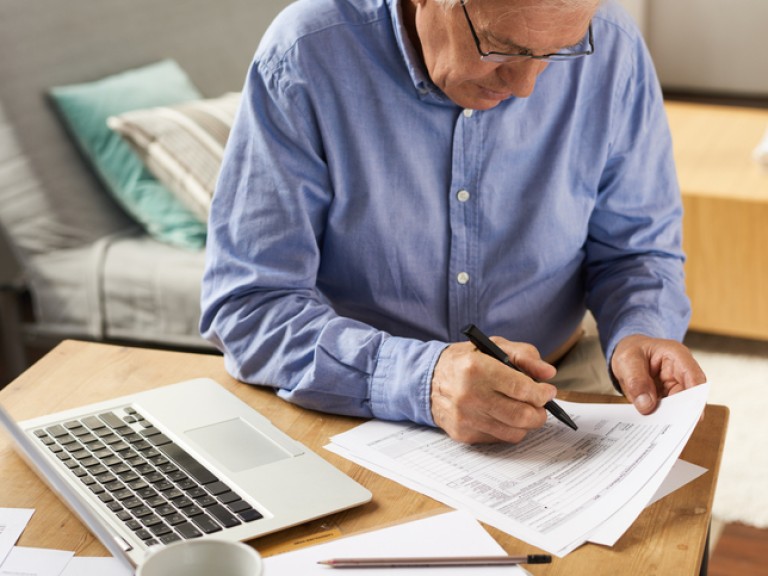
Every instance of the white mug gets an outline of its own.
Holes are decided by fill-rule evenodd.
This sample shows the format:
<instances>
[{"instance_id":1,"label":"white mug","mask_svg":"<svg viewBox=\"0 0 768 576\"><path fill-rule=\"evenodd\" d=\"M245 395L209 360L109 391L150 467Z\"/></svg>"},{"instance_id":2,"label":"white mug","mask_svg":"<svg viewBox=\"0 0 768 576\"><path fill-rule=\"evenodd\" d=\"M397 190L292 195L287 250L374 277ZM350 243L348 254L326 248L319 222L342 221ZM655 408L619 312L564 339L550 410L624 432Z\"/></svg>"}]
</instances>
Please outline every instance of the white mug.
<instances>
[{"instance_id":1,"label":"white mug","mask_svg":"<svg viewBox=\"0 0 768 576\"><path fill-rule=\"evenodd\" d=\"M263 572L263 565L261 557L255 549L243 543L214 539L203 538L177 542L164 547L150 550L142 563L137 567L136 576L261 576Z\"/></svg>"}]
</instances>

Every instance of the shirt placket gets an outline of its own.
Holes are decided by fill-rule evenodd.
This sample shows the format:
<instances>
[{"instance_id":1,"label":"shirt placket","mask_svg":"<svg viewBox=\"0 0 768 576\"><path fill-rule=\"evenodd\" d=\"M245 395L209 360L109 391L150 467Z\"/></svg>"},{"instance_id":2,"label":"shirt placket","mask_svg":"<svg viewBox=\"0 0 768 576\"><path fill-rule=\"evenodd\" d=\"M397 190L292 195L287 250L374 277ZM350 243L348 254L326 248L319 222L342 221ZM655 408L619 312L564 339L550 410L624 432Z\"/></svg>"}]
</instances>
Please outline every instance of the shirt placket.
<instances>
[{"instance_id":1,"label":"shirt placket","mask_svg":"<svg viewBox=\"0 0 768 576\"><path fill-rule=\"evenodd\" d=\"M462 340L461 329L471 322L477 322L477 292L480 279L479 250L480 196L478 192L480 158L482 143L482 113L466 108L458 116L455 122L452 155L452 171L449 202L451 235L450 250L450 267L448 280L449 306L449 327L453 341Z\"/></svg>"}]
</instances>

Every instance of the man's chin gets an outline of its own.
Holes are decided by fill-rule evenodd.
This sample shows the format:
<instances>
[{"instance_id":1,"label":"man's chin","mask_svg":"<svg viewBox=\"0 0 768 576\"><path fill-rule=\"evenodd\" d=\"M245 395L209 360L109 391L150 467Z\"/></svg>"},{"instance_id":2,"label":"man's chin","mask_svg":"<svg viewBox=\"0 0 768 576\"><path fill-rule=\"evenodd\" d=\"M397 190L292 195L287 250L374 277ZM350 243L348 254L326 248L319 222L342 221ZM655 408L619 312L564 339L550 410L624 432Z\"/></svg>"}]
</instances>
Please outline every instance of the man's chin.
<instances>
[{"instance_id":1,"label":"man's chin","mask_svg":"<svg viewBox=\"0 0 768 576\"><path fill-rule=\"evenodd\" d=\"M491 109L497 106L501 103L513 97L513 94L497 92L479 87L477 93L473 97L468 99L472 103L465 107L477 110L486 110Z\"/></svg>"}]
</instances>

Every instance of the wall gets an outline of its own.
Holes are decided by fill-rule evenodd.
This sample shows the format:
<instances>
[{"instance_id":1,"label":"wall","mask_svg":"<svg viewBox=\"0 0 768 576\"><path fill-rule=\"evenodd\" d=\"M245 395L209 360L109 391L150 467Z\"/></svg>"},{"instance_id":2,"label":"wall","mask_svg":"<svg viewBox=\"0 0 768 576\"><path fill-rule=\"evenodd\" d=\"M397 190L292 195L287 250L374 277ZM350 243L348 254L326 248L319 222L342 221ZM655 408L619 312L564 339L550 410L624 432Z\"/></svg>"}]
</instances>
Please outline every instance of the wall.
<instances>
[{"instance_id":1,"label":"wall","mask_svg":"<svg viewBox=\"0 0 768 576\"><path fill-rule=\"evenodd\" d=\"M768 0L619 0L635 17L643 30L656 65L660 80L665 89L670 90L768 97L768 48L765 42L768 35Z\"/></svg>"}]
</instances>

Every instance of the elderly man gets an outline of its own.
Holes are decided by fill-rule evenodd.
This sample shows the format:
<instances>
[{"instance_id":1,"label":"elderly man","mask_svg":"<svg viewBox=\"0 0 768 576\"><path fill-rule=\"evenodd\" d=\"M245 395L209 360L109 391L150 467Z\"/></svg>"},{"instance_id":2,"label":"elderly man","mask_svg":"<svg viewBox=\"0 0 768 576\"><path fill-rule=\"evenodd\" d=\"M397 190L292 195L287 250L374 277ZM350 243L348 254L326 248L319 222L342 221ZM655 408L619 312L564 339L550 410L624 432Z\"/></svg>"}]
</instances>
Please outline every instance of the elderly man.
<instances>
[{"instance_id":1,"label":"elderly man","mask_svg":"<svg viewBox=\"0 0 768 576\"><path fill-rule=\"evenodd\" d=\"M275 386L284 398L310 408L344 414L438 425L460 442L517 441L545 422L544 404L556 396L557 386L621 390L642 414L654 411L659 398L704 382L704 374L682 343L690 311L684 288L680 201L659 85L643 41L627 15L615 3L595 0L298 0L276 19L261 42L246 80L242 104L230 139L211 213L201 331L223 351L229 372L245 382ZM462 328L471 322L483 328L521 370L513 370L463 341ZM597 321L600 343L582 337L581 324L588 309Z\"/></svg>"}]
</instances>

